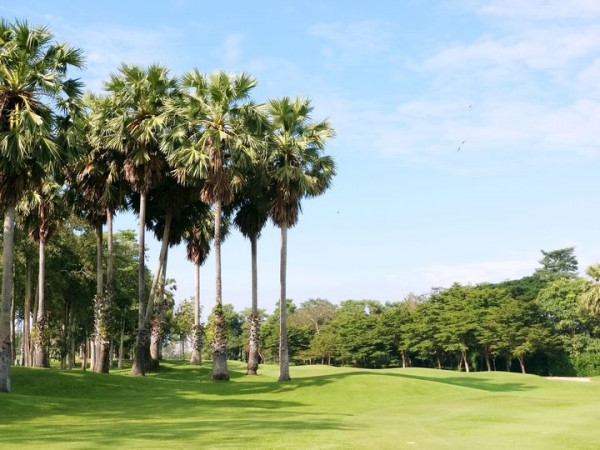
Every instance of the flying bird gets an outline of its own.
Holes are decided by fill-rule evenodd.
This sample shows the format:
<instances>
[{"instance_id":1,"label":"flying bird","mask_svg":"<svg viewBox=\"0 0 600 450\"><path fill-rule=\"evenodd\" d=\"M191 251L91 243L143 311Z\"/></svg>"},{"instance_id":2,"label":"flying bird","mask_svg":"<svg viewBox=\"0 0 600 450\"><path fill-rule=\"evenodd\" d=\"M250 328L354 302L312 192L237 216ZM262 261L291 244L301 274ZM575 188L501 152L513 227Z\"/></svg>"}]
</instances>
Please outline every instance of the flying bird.
<instances>
[{"instance_id":1,"label":"flying bird","mask_svg":"<svg viewBox=\"0 0 600 450\"><path fill-rule=\"evenodd\" d=\"M460 144L457 149L457 152L461 150L462 145L466 143L466 140L463 140Z\"/></svg>"}]
</instances>

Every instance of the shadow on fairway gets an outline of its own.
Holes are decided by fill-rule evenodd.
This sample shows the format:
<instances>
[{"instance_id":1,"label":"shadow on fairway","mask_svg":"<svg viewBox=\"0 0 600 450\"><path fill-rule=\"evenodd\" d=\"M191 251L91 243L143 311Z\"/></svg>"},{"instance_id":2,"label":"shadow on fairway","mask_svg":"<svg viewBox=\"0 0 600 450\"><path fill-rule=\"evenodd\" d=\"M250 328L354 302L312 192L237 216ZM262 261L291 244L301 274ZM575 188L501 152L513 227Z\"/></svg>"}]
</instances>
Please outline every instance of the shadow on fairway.
<instances>
[{"instance_id":1,"label":"shadow on fairway","mask_svg":"<svg viewBox=\"0 0 600 450\"><path fill-rule=\"evenodd\" d=\"M253 384L243 382L217 383L209 381L210 367L195 367L179 371L165 366L155 373L145 377L133 378L121 375L99 374L88 372L16 368L13 372L13 392L3 397L0 406L0 447L16 446L24 448L44 442L76 445L85 444L95 448L108 447L114 448L147 446L149 442L202 442L209 447L216 441L221 446L244 446L252 444L241 439L237 434L260 437L263 430L267 429L271 433L299 433L303 431L348 429L341 423L344 416L306 411L302 402L276 398L255 398L237 395ZM281 386L273 381L259 382L256 393L277 391ZM224 432L237 429L239 433ZM260 446L259 440L252 445Z\"/></svg>"},{"instance_id":2,"label":"shadow on fairway","mask_svg":"<svg viewBox=\"0 0 600 450\"><path fill-rule=\"evenodd\" d=\"M472 377L471 375L459 376L433 377L401 373L383 373L382 375L395 377L412 379L463 387L467 388L492 392L513 392L533 390L536 386L519 382L494 381L489 379L478 377Z\"/></svg>"}]
</instances>

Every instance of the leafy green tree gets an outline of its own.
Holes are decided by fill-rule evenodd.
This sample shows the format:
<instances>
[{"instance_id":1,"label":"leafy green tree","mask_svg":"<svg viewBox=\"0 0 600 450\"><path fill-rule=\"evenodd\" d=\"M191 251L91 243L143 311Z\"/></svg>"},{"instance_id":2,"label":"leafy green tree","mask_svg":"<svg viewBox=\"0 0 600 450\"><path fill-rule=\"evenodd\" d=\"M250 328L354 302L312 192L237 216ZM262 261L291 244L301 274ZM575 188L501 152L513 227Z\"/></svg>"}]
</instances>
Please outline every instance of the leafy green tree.
<instances>
[{"instance_id":1,"label":"leafy green tree","mask_svg":"<svg viewBox=\"0 0 600 450\"><path fill-rule=\"evenodd\" d=\"M184 355L185 343L191 334L194 323L194 306L190 300L184 300L178 307L175 313L173 322L174 328L173 332L177 336L180 343L180 359L184 359Z\"/></svg>"},{"instance_id":2,"label":"leafy green tree","mask_svg":"<svg viewBox=\"0 0 600 450\"><path fill-rule=\"evenodd\" d=\"M61 149L56 142L56 131L61 114L72 112L73 103L81 96L81 84L76 80L66 78L68 69L82 66L82 52L64 43L53 43L53 35L47 27L29 27L27 23L18 21L12 24L1 19L0 24L0 204L4 212L3 259L2 301L0 307L0 392L10 392L10 367L12 352L10 335L11 323L11 303L13 267L15 208L24 192L42 178L48 170L60 162Z\"/></svg>"},{"instance_id":3,"label":"leafy green tree","mask_svg":"<svg viewBox=\"0 0 600 450\"><path fill-rule=\"evenodd\" d=\"M290 322L300 327L308 328L317 335L318 335L323 326L333 319L338 309L338 307L326 299L315 298L317 299L310 299L300 304L300 305L290 318Z\"/></svg>"},{"instance_id":4,"label":"leafy green tree","mask_svg":"<svg viewBox=\"0 0 600 450\"><path fill-rule=\"evenodd\" d=\"M245 320L245 316L243 314L236 312L232 304L223 304L222 309L222 313L225 320L225 329L226 343L228 351L228 357L231 359L237 359L242 360L244 351L243 330ZM208 321L207 334L209 338L213 338L214 334L218 332L216 324L217 324L217 318L216 314L217 305L209 316Z\"/></svg>"},{"instance_id":5,"label":"leafy green tree","mask_svg":"<svg viewBox=\"0 0 600 450\"><path fill-rule=\"evenodd\" d=\"M559 278L551 283L538 294L537 301L543 316L553 329L555 333L561 337L567 350L575 351L575 340L577 335L585 331L589 319L586 315L580 301L580 298L585 289L585 280L577 278L573 279L563 278Z\"/></svg>"},{"instance_id":6,"label":"leafy green tree","mask_svg":"<svg viewBox=\"0 0 600 450\"><path fill-rule=\"evenodd\" d=\"M273 131L270 137L269 172L273 197L270 214L273 221L281 231L280 294L280 346L279 355L280 373L278 381L290 381L286 311L283 305L286 300L287 254L287 230L298 222L302 198L318 196L328 189L335 174L335 167L332 157L323 154L325 143L335 134L327 121L313 122L311 117L312 107L309 100L298 98L294 100L284 97L268 101L268 110L272 121Z\"/></svg>"},{"instance_id":7,"label":"leafy green tree","mask_svg":"<svg viewBox=\"0 0 600 450\"><path fill-rule=\"evenodd\" d=\"M553 278L561 276L568 277L573 277L576 275L578 268L578 262L574 252L574 247L569 247L556 250L550 251L541 250L543 257L539 262L543 267L539 269L536 272L547 278Z\"/></svg>"}]
</instances>

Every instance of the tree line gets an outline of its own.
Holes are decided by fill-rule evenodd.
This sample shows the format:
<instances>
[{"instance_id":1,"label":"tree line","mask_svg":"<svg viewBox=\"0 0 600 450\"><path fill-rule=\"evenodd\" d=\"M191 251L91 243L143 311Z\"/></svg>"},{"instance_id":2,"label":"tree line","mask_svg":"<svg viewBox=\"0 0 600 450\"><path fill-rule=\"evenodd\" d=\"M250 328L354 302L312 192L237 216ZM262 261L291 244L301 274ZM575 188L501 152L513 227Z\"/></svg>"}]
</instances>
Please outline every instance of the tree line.
<instances>
[{"instance_id":1,"label":"tree line","mask_svg":"<svg viewBox=\"0 0 600 450\"><path fill-rule=\"evenodd\" d=\"M588 268L586 278L577 275L578 263L572 247L543 253L539 268L532 274L517 280L471 285L454 284L446 288L433 288L429 293L420 295L409 294L402 301L384 304L375 300L347 300L338 305L324 299L311 299L298 305L288 298L286 306L289 318L288 337L291 360L297 364L320 364L348 365L367 368L416 366L468 371L479 370L498 370L527 372L543 375L600 376L600 264ZM225 305L230 358L246 359L248 331L245 319L248 311L236 312L231 305ZM279 310L272 314L261 313L262 331L260 346L262 358L268 362L278 362ZM184 328L176 339L186 339ZM182 308L177 314L185 314Z\"/></svg>"},{"instance_id":2,"label":"tree line","mask_svg":"<svg viewBox=\"0 0 600 450\"><path fill-rule=\"evenodd\" d=\"M118 265L118 239L112 228L114 214L131 209L140 217L137 237L135 257L137 318L131 376L143 375L158 365L162 329L168 309L167 268L169 246L185 243L189 258L195 265L196 278L210 251L214 249L216 294L211 346L213 380L229 379L221 278L221 244L230 227L236 226L250 241L252 260L252 288L250 348L247 374L256 374L258 363L257 241L268 219L281 230L280 301L286 302L287 231L298 222L302 200L323 194L329 187L335 174L334 160L325 153L325 144L335 133L327 120L313 121L310 99L282 97L259 103L251 98L258 81L248 74L230 74L220 71L204 75L196 68L181 76L171 76L167 68L158 64L143 67L122 63L105 83L103 93L83 93L84 85L70 74L84 65L83 51L66 43L56 43L48 27L31 27L24 21L1 21L0 28L0 202L4 213L2 275L2 300L0 310L0 391L10 392L10 368L13 357L13 319L18 291L23 286L23 331L29 342L26 363L38 367L48 367L52 339L49 323L56 314L53 296L63 297L64 309L69 289L77 289L69 277L79 275L88 282L91 268L95 270L93 295L88 284L78 294L93 297L85 318L64 311L63 332L77 338L71 321L93 323L93 371L108 372L119 308L118 295L132 291L130 266L132 254L124 265ZM58 243L62 231L74 243L85 236L88 253L66 261L62 288L49 284L51 257L48 253ZM279 381L289 381L286 310L280 307ZM194 298L194 339L191 363L199 363L204 332L200 316L199 287ZM146 270L145 230L151 230L161 242L160 255L151 278ZM22 253L30 278L19 284L19 239L28 240L37 248ZM37 252L37 286L32 288L32 266ZM89 230L93 230L94 244L90 246Z\"/></svg>"}]
</instances>

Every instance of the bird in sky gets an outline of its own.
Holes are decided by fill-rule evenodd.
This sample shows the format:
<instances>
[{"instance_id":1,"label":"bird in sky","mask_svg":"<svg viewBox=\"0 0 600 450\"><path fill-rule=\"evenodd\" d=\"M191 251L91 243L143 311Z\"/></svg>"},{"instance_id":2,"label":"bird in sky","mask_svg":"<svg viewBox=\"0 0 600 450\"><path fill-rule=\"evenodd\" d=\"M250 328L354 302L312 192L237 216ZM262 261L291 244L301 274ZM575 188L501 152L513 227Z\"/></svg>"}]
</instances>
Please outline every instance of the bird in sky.
<instances>
[{"instance_id":1,"label":"bird in sky","mask_svg":"<svg viewBox=\"0 0 600 450\"><path fill-rule=\"evenodd\" d=\"M457 152L461 150L462 145L466 143L466 140L463 140L460 144L457 149Z\"/></svg>"}]
</instances>

